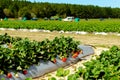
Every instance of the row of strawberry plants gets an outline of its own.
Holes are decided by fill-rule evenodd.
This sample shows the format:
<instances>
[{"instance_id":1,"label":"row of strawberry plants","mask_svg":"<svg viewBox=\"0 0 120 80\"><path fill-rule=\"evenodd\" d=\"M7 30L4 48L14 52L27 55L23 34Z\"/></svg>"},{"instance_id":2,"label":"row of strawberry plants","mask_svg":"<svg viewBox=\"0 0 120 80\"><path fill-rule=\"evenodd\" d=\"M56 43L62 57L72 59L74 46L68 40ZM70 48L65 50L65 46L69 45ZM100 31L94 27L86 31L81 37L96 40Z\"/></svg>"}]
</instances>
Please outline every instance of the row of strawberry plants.
<instances>
[{"instance_id":1,"label":"row of strawberry plants","mask_svg":"<svg viewBox=\"0 0 120 80\"><path fill-rule=\"evenodd\" d=\"M54 62L52 63L56 63L56 62L55 58L58 57L64 62L66 61L68 56L72 53L74 59L77 55L78 55L80 50L76 47L79 45L79 42L75 41L71 38L69 37L65 37L61 36L60 38L56 37L51 41L47 39L43 41L39 42L35 41L31 41L27 38L23 39L18 39L17 37L17 41L16 38L10 37L6 40L6 44L5 43L0 45L0 74L4 74L4 73L9 75L9 71L11 70L15 70L16 72L19 71L23 71L24 74L26 74L26 69L28 69L31 65L36 64L38 64L40 60L49 61L47 60ZM11 39L14 39L15 41L11 41ZM8 45L6 47L2 45ZM5 35L3 36L7 36L9 35ZM2 42L4 41L0 41ZM3 39L0 39L1 40Z\"/></svg>"},{"instance_id":2,"label":"row of strawberry plants","mask_svg":"<svg viewBox=\"0 0 120 80\"><path fill-rule=\"evenodd\" d=\"M7 44L15 42L21 40L23 38L18 37L14 38L10 36L6 33L4 35L0 35L0 45L5 44Z\"/></svg>"},{"instance_id":3,"label":"row of strawberry plants","mask_svg":"<svg viewBox=\"0 0 120 80\"><path fill-rule=\"evenodd\" d=\"M116 46L114 46L110 48L111 49L107 51L103 51L99 57L95 57L97 58L90 61L84 63L85 68L81 67L79 67L77 71L75 72L77 73L71 74L68 76L68 80L76 80L80 79L81 76L84 80L120 80L120 49Z\"/></svg>"},{"instance_id":4,"label":"row of strawberry plants","mask_svg":"<svg viewBox=\"0 0 120 80\"><path fill-rule=\"evenodd\" d=\"M70 31L79 31L94 32L120 32L120 26L119 28L120 24L119 22L120 20L118 19L112 19L110 20L106 20L102 21L96 20L82 21L82 20L79 22L70 22L54 21L41 21L43 20L39 21L4 21L0 22L0 27L3 28L8 28L23 29L41 29L53 31L54 30L61 31L59 30Z\"/></svg>"}]
</instances>

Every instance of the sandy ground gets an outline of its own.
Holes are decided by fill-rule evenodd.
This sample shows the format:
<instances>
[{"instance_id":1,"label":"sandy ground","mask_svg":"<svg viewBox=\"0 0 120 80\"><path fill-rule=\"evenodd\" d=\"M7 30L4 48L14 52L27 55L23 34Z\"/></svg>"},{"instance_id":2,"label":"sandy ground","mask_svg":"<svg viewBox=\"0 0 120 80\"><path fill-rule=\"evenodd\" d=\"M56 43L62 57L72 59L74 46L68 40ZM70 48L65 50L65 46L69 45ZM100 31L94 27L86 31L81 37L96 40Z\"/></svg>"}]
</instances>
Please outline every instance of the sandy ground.
<instances>
[{"instance_id":1,"label":"sandy ground","mask_svg":"<svg viewBox=\"0 0 120 80\"><path fill-rule=\"evenodd\" d=\"M27 37L31 39L31 40L35 40L39 41L43 40L47 38L51 40L55 38L54 37L58 36L56 37L63 36L69 36L74 38L72 39L79 41L83 44L94 45L92 46L107 47L112 47L110 46L115 45L120 46L120 36L117 36L113 34L109 35L101 35L87 34L71 34L63 33L61 34L57 32L34 32L20 31L7 31L9 30L5 31L0 30L0 34L8 33L10 35L15 37L16 36L23 37L23 38Z\"/></svg>"}]
</instances>

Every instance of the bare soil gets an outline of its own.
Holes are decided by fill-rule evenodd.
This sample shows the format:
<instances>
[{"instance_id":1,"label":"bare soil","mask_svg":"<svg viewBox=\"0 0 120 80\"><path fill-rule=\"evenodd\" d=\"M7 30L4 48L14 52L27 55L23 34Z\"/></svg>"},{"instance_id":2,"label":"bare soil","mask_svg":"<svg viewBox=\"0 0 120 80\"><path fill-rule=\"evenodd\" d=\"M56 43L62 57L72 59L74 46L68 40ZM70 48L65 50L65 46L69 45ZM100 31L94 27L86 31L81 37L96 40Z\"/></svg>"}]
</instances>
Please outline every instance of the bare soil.
<instances>
[{"instance_id":1,"label":"bare soil","mask_svg":"<svg viewBox=\"0 0 120 80\"><path fill-rule=\"evenodd\" d=\"M120 36L114 35L115 34L107 35L102 35L88 34L75 34L61 33L61 34L57 32L35 32L21 31L13 31L8 30L4 31L0 31L0 34L8 33L10 35L14 37L16 36L25 38L26 37L31 38L29 39L34 40L41 41L47 38L51 40L54 39L57 35L57 37L62 36L68 36L73 37L73 39L81 42L81 44L85 44L101 47L110 47L114 45L120 46Z\"/></svg>"}]
</instances>

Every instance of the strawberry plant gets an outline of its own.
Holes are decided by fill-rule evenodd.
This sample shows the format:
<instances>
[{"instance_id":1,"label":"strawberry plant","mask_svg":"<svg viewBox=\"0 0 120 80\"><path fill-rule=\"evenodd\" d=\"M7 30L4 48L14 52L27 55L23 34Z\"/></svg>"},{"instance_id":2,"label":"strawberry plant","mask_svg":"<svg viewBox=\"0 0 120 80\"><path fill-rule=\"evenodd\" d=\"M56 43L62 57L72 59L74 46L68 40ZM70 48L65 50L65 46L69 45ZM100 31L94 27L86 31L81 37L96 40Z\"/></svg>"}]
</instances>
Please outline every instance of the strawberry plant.
<instances>
[{"instance_id":1,"label":"strawberry plant","mask_svg":"<svg viewBox=\"0 0 120 80\"><path fill-rule=\"evenodd\" d=\"M3 28L7 28L22 29L41 29L53 31L54 30L61 31L59 30L70 31L80 31L91 32L89 33L94 32L118 32L119 34L120 30L120 27L119 29L120 23L119 24L120 20L118 19L114 19L110 20L112 19L107 19L104 21L100 22L100 21L96 19L97 20L92 20L92 19L88 21L87 22L83 20L80 20L82 21L75 23L77 22L70 22L54 21L41 21L43 20L39 21L24 21L26 22L18 21L4 21L0 22L0 27Z\"/></svg>"},{"instance_id":2,"label":"strawberry plant","mask_svg":"<svg viewBox=\"0 0 120 80\"><path fill-rule=\"evenodd\" d=\"M0 35L0 44L4 44L12 42L14 38L11 37L6 34L8 33L3 34L5 35Z\"/></svg>"},{"instance_id":3,"label":"strawberry plant","mask_svg":"<svg viewBox=\"0 0 120 80\"><path fill-rule=\"evenodd\" d=\"M11 63L14 62L14 58L12 52L13 51L8 48L4 48L0 46L0 60L1 58L0 62L1 64L0 65L1 69L0 67L1 71L1 73L7 73L8 68L11 69L12 69L14 64ZM7 72L4 72L5 71Z\"/></svg>"},{"instance_id":4,"label":"strawberry plant","mask_svg":"<svg viewBox=\"0 0 120 80\"><path fill-rule=\"evenodd\" d=\"M14 38L10 36L6 33L2 35L0 35L0 46L2 44L6 44L13 43L13 42L21 40L23 38L18 37Z\"/></svg>"},{"instance_id":5,"label":"strawberry plant","mask_svg":"<svg viewBox=\"0 0 120 80\"><path fill-rule=\"evenodd\" d=\"M120 64L119 66L120 62L119 63L120 55L119 57L120 53L120 49L118 47L114 46L108 51L103 51L100 56L100 57L96 59L98 60L94 60L90 62L85 63L84 65L87 66L86 69L89 73L91 72L91 74L89 74L87 78L98 79L102 79L109 80L115 76L120 76L119 74L120 74L119 70ZM119 77L118 80L120 79ZM90 77L91 76L93 77Z\"/></svg>"},{"instance_id":6,"label":"strawberry plant","mask_svg":"<svg viewBox=\"0 0 120 80\"><path fill-rule=\"evenodd\" d=\"M52 78L48 78L48 80L58 80L54 77L50 77Z\"/></svg>"},{"instance_id":7,"label":"strawberry plant","mask_svg":"<svg viewBox=\"0 0 120 80\"><path fill-rule=\"evenodd\" d=\"M78 50L77 45L80 43L76 41L73 41L73 39L69 37L65 37L63 36L59 38L58 37L54 37L56 38L54 39L52 44L50 45L52 46L56 46L54 49L59 56L60 59L65 58L64 60L65 62L65 59L69 56L70 52L71 54L73 50Z\"/></svg>"},{"instance_id":8,"label":"strawberry plant","mask_svg":"<svg viewBox=\"0 0 120 80\"><path fill-rule=\"evenodd\" d=\"M13 44L14 50L15 48L14 55L16 58L14 59L16 59L15 63L16 65L17 63L16 68L20 66L21 68L25 69L29 68L29 66L35 63L36 63L35 57L36 58L33 48L32 42L27 39L25 39L20 41L19 41Z\"/></svg>"},{"instance_id":9,"label":"strawberry plant","mask_svg":"<svg viewBox=\"0 0 120 80\"><path fill-rule=\"evenodd\" d=\"M85 68L81 67L79 67L77 71L75 73L68 76L68 80L79 80L80 76L81 77L85 80L120 80L120 60L119 62L120 56L120 49L116 46L112 46L114 47L111 47L109 51L103 51L100 55L100 56L95 59L97 60L92 60L84 63Z\"/></svg>"},{"instance_id":10,"label":"strawberry plant","mask_svg":"<svg viewBox=\"0 0 120 80\"><path fill-rule=\"evenodd\" d=\"M24 80L32 80L32 78L27 78Z\"/></svg>"},{"instance_id":11,"label":"strawberry plant","mask_svg":"<svg viewBox=\"0 0 120 80\"><path fill-rule=\"evenodd\" d=\"M1 80L5 80L3 77Z\"/></svg>"},{"instance_id":12,"label":"strawberry plant","mask_svg":"<svg viewBox=\"0 0 120 80\"><path fill-rule=\"evenodd\" d=\"M30 66L34 64L38 64L39 60L49 61L47 60L49 60L53 62L54 63L58 62L56 61L56 57L58 57L64 62L66 62L67 58L69 55L70 54L74 51L80 50L77 47L79 43L77 41L73 41L73 39L69 37L63 37L63 36L59 38L58 37L54 37L56 38L52 40L51 41L47 39L43 41L39 42L35 41L31 41L27 38L22 39L20 38L15 38L8 36L10 35L5 34L4 36L2 34L2 37L6 37L4 38L5 42L3 42L2 38L1 40L1 44L6 44L7 42L7 47L5 47L1 45L0 46L0 74L6 74L6 76L9 72L9 70L14 70L15 72L20 71L22 71L25 75L27 74L27 70Z\"/></svg>"},{"instance_id":13,"label":"strawberry plant","mask_svg":"<svg viewBox=\"0 0 120 80\"><path fill-rule=\"evenodd\" d=\"M59 68L57 71L56 76L60 77L64 77L68 75L70 72L70 70L64 70L63 68Z\"/></svg>"},{"instance_id":14,"label":"strawberry plant","mask_svg":"<svg viewBox=\"0 0 120 80\"><path fill-rule=\"evenodd\" d=\"M76 74L70 74L67 79L68 80L79 80L78 77L79 79L79 75L75 73Z\"/></svg>"}]
</instances>

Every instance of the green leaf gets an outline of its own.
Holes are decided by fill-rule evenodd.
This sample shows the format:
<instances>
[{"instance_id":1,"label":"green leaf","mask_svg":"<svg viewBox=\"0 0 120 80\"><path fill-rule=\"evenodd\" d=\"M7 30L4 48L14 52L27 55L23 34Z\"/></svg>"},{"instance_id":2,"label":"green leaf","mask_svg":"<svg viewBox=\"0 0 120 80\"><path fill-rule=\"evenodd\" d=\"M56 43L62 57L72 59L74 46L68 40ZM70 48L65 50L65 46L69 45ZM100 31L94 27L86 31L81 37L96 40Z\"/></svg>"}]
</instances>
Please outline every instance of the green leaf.
<instances>
[{"instance_id":1,"label":"green leaf","mask_svg":"<svg viewBox=\"0 0 120 80\"><path fill-rule=\"evenodd\" d=\"M57 72L56 76L61 77L67 76L70 72L70 70L64 70L63 68L59 68L57 71Z\"/></svg>"},{"instance_id":2,"label":"green leaf","mask_svg":"<svg viewBox=\"0 0 120 80\"><path fill-rule=\"evenodd\" d=\"M85 71L86 70L81 67L79 67L77 72L78 72L80 76L85 72Z\"/></svg>"},{"instance_id":3,"label":"green leaf","mask_svg":"<svg viewBox=\"0 0 120 80\"><path fill-rule=\"evenodd\" d=\"M69 75L67 80L77 80L78 77L79 79L79 75L75 73L76 74L73 74Z\"/></svg>"},{"instance_id":4,"label":"green leaf","mask_svg":"<svg viewBox=\"0 0 120 80\"><path fill-rule=\"evenodd\" d=\"M89 72L85 72L87 73L84 73L83 78L86 80L87 80L89 76Z\"/></svg>"},{"instance_id":5,"label":"green leaf","mask_svg":"<svg viewBox=\"0 0 120 80\"><path fill-rule=\"evenodd\" d=\"M60 77L63 76L64 70L63 68L59 68L57 71L57 72L56 76Z\"/></svg>"},{"instance_id":6,"label":"green leaf","mask_svg":"<svg viewBox=\"0 0 120 80\"><path fill-rule=\"evenodd\" d=\"M56 78L54 77L52 77L47 80L56 80Z\"/></svg>"},{"instance_id":7,"label":"green leaf","mask_svg":"<svg viewBox=\"0 0 120 80\"><path fill-rule=\"evenodd\" d=\"M67 76L70 72L70 70L65 70L63 74L63 76Z\"/></svg>"},{"instance_id":8,"label":"green leaf","mask_svg":"<svg viewBox=\"0 0 120 80\"><path fill-rule=\"evenodd\" d=\"M32 78L27 78L24 80L32 80Z\"/></svg>"},{"instance_id":9,"label":"green leaf","mask_svg":"<svg viewBox=\"0 0 120 80\"><path fill-rule=\"evenodd\" d=\"M3 77L1 80L5 80Z\"/></svg>"},{"instance_id":10,"label":"green leaf","mask_svg":"<svg viewBox=\"0 0 120 80\"><path fill-rule=\"evenodd\" d=\"M0 58L1 60L3 57L3 55L1 55Z\"/></svg>"},{"instance_id":11,"label":"green leaf","mask_svg":"<svg viewBox=\"0 0 120 80\"><path fill-rule=\"evenodd\" d=\"M120 80L119 76L114 76L109 79L111 80Z\"/></svg>"}]
</instances>

